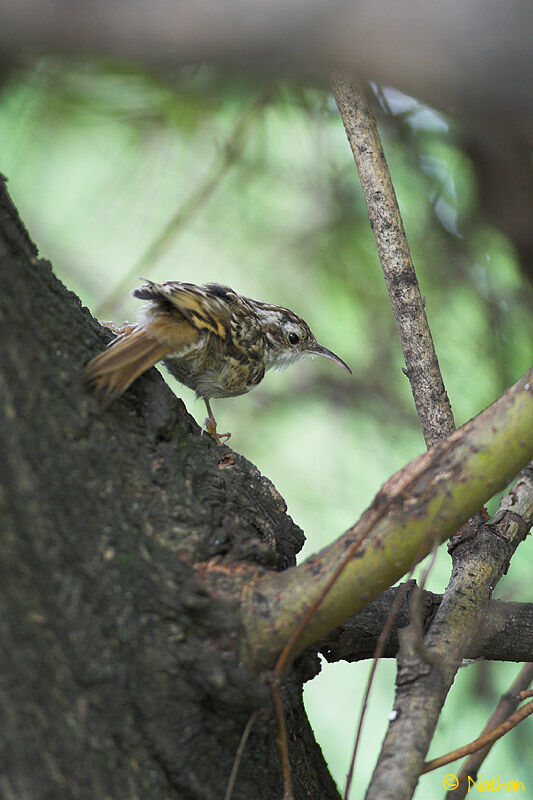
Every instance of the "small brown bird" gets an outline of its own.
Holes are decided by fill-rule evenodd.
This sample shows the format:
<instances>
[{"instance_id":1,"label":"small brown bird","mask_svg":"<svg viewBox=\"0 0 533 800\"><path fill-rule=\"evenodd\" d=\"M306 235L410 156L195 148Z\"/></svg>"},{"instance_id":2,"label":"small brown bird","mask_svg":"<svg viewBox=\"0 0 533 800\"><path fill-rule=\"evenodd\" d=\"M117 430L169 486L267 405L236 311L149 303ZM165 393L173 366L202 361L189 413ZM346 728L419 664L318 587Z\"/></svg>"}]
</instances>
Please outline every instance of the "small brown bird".
<instances>
[{"instance_id":1,"label":"small brown bird","mask_svg":"<svg viewBox=\"0 0 533 800\"><path fill-rule=\"evenodd\" d=\"M110 326L118 335L105 351L89 361L85 368L84 381L103 409L122 394L142 373L162 359L172 375L203 398L207 409L206 429L219 444L231 434L218 434L210 403L211 398L235 396L247 393L263 379L266 370L272 368L282 369L306 355L321 355L335 362L351 373L350 369L338 356L319 344L305 321L289 309L261 302L239 295L229 287L217 284L197 285L173 281L162 283L149 282L132 292L135 297L145 300L138 323L117 328Z\"/></svg>"}]
</instances>

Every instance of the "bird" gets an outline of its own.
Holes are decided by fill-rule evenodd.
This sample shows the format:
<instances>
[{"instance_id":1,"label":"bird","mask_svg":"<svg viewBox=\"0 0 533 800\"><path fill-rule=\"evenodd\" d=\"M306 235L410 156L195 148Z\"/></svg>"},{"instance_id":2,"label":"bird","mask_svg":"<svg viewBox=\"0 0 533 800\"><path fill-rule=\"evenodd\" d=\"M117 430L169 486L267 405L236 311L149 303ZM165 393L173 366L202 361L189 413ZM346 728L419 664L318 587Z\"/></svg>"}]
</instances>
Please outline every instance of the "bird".
<instances>
[{"instance_id":1,"label":"bird","mask_svg":"<svg viewBox=\"0 0 533 800\"><path fill-rule=\"evenodd\" d=\"M84 385L94 394L101 412L125 392L138 377L157 362L162 361L174 377L204 400L208 416L204 424L207 431L219 445L232 434L217 432L217 424L210 405L211 399L245 394L261 382L267 370L284 368L306 356L323 356L337 364L351 374L351 370L341 358L319 343L306 322L290 309L256 300L240 295L228 286L216 283L201 285L177 281L157 282L141 278L146 283L133 291L133 296L144 301L137 323L118 327L111 323L103 323L117 335L105 351L92 358L84 368Z\"/></svg>"}]
</instances>

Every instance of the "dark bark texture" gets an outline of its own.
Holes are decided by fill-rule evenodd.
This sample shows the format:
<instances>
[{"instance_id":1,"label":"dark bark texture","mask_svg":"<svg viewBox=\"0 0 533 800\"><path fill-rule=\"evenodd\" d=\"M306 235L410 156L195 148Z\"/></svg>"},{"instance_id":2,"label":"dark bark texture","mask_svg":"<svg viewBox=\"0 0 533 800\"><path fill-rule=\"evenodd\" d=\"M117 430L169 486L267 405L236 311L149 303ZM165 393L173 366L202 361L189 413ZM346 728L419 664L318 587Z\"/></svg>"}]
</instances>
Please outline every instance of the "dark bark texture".
<instances>
[{"instance_id":1,"label":"dark bark texture","mask_svg":"<svg viewBox=\"0 0 533 800\"><path fill-rule=\"evenodd\" d=\"M533 604L491 600L486 613L464 656L467 659L483 659L499 661L527 662L533 660ZM318 642L319 651L327 661L358 661L372 658L400 588L389 588L362 610L331 631L329 635ZM412 595L416 585L416 581L409 581L405 595L395 613L395 618L383 647L382 657L397 657L399 648L401 630L410 624ZM428 591L422 591L421 610L423 632L427 633L442 601L442 596Z\"/></svg>"},{"instance_id":2,"label":"dark bark texture","mask_svg":"<svg viewBox=\"0 0 533 800\"><path fill-rule=\"evenodd\" d=\"M49 264L39 259L2 184L0 188L0 529L2 559L0 565L0 797L12 799L125 798L222 798L242 732L252 711L260 710L242 761L233 797L260 800L281 797L281 778L275 726L266 679L240 664L235 646L239 626L238 599L209 589L206 566L214 564L232 574L253 565L278 570L291 565L304 539L301 531L287 515L283 499L247 460L202 434L154 369L101 417L81 384L82 363L104 346L109 336L53 274ZM338 794L313 737L301 701L301 682L316 667L311 658L301 659L284 688L295 798L337 798Z\"/></svg>"}]
</instances>

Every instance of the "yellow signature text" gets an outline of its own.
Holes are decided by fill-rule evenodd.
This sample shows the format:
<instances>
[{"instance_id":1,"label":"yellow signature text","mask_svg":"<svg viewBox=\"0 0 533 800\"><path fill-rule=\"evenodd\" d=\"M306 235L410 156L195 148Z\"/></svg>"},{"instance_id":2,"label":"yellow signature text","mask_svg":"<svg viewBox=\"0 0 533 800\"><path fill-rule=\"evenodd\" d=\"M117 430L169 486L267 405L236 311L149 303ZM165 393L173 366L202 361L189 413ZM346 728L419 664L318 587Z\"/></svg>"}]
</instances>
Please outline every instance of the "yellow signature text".
<instances>
[{"instance_id":1,"label":"yellow signature text","mask_svg":"<svg viewBox=\"0 0 533 800\"><path fill-rule=\"evenodd\" d=\"M471 789L475 789L480 792L490 791L488 792L503 790L509 792L525 791L525 787L523 782L517 780L501 781L498 773L496 776L490 779L483 779L479 775L476 782L472 777L468 776L468 787L467 792L469 793Z\"/></svg>"}]
</instances>

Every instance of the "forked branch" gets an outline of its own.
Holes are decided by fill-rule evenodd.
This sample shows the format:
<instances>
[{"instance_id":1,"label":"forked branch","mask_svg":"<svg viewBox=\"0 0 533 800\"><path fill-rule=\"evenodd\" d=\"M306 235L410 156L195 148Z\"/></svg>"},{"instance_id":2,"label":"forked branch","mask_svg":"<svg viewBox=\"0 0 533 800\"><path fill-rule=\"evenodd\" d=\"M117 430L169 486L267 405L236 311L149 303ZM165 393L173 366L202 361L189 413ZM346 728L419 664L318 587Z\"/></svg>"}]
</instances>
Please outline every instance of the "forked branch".
<instances>
[{"instance_id":1,"label":"forked branch","mask_svg":"<svg viewBox=\"0 0 533 800\"><path fill-rule=\"evenodd\" d=\"M416 560L421 560L431 549L435 541L443 541L456 532L461 524L492 495L507 484L533 457L533 368L499 399L483 412L394 475L382 488L360 520L334 543L308 559L301 565L281 573L260 576L245 588L243 600L243 657L257 668L268 668L272 665L288 639L311 608L318 604L297 643L293 656L365 605L408 571ZM365 541L359 546L356 559L351 556L361 537Z\"/></svg>"}]
</instances>

